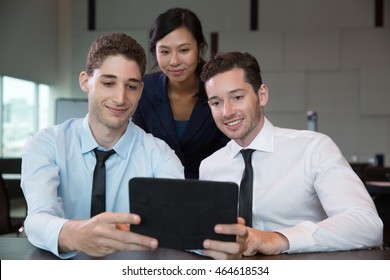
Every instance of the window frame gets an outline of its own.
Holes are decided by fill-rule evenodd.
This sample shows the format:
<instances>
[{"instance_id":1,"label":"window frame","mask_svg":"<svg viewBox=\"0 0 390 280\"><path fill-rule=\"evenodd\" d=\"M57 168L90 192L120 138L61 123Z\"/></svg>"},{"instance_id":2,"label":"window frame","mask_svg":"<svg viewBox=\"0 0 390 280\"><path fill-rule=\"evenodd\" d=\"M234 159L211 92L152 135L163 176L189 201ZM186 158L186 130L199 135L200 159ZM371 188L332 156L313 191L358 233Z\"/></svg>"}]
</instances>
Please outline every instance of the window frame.
<instances>
[{"instance_id":1,"label":"window frame","mask_svg":"<svg viewBox=\"0 0 390 280\"><path fill-rule=\"evenodd\" d=\"M4 84L4 78L10 78L28 82L32 83L34 87L33 90L33 102L32 115L33 119L31 123L33 127L31 133L35 133L40 129L50 124L50 119L48 115L41 115L40 111L42 104L40 97L41 91L43 95L43 90L47 90L48 94L48 99L45 105L49 108L43 108L46 110L46 114L50 114L49 109L50 105L50 86L45 84L40 83L7 75L0 74L0 157L5 158L16 157L13 155L5 154L4 150L6 146L6 141L4 133L4 122L6 118L4 116L5 110L4 97L5 99ZM46 124L41 122L41 118L46 119Z\"/></svg>"}]
</instances>

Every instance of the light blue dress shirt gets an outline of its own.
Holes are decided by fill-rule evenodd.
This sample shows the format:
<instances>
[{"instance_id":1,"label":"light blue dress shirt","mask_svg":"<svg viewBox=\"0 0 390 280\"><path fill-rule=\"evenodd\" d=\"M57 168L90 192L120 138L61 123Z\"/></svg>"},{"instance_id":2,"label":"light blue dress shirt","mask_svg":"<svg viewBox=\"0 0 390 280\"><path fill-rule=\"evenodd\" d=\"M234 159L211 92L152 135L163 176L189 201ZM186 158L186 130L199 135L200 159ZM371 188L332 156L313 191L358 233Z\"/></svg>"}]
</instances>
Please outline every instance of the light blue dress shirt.
<instances>
[{"instance_id":1,"label":"light blue dress shirt","mask_svg":"<svg viewBox=\"0 0 390 280\"><path fill-rule=\"evenodd\" d=\"M93 173L96 161L93 149L98 146L89 127L88 115L83 119L71 119L59 125L52 126L38 132L30 137L26 143L22 156L22 171L21 184L28 206L28 213L25 223L25 231L31 243L40 248L47 250L63 258L69 257L73 253L60 255L58 251L58 237L63 224L69 219L73 220L90 218L92 183ZM107 212L129 212L128 180L134 177L184 178L183 166L173 150L163 141L148 134L130 121L127 130L113 148L117 152L106 161L106 178L107 182L106 207Z\"/></svg>"}]
</instances>

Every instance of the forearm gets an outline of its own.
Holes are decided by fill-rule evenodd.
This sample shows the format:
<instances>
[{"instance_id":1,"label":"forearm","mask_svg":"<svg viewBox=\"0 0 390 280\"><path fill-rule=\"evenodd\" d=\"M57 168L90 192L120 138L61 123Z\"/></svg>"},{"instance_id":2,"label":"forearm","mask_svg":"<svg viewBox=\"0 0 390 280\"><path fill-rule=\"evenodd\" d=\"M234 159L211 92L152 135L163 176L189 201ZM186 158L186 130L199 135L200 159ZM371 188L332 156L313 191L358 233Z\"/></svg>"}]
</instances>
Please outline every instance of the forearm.
<instances>
[{"instance_id":1,"label":"forearm","mask_svg":"<svg viewBox=\"0 0 390 280\"><path fill-rule=\"evenodd\" d=\"M62 227L66 220L44 213L29 213L25 221L25 231L27 236L29 240L33 245L37 247L51 252L56 255L60 257L68 257L66 256L60 256L58 249L58 237Z\"/></svg>"},{"instance_id":2,"label":"forearm","mask_svg":"<svg viewBox=\"0 0 390 280\"><path fill-rule=\"evenodd\" d=\"M358 214L355 218L351 217L337 217L329 218L319 223L303 222L294 227L277 230L287 237L290 243L290 247L287 252L289 253L312 252L325 251L346 250L375 247L381 245L382 239L383 225L379 218L375 215L365 222Z\"/></svg>"}]
</instances>

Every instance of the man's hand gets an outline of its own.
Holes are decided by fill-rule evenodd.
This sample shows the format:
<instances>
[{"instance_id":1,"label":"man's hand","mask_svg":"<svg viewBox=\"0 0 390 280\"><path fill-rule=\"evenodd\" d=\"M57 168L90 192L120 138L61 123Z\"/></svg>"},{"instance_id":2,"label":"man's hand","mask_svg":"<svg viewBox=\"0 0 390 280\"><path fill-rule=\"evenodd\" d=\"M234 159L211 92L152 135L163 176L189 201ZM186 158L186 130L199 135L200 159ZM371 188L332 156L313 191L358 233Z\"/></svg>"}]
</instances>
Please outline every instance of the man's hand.
<instances>
[{"instance_id":1,"label":"man's hand","mask_svg":"<svg viewBox=\"0 0 390 280\"><path fill-rule=\"evenodd\" d=\"M289 243L287 238L283 235L277 232L267 232L247 227L249 235L247 239L247 248L244 253L244 256L250 256L254 255L259 252L265 255L276 255L281 253L284 251L289 249Z\"/></svg>"},{"instance_id":2,"label":"man's hand","mask_svg":"<svg viewBox=\"0 0 390 280\"><path fill-rule=\"evenodd\" d=\"M206 239L203 244L205 249L203 252L210 257L216 259L240 259L243 253L246 249L246 240L248 236L248 231L244 224L244 220L242 218L238 218L238 224L220 224L215 226L215 232L219 234L236 235L236 242L228 242L212 240Z\"/></svg>"},{"instance_id":3,"label":"man's hand","mask_svg":"<svg viewBox=\"0 0 390 280\"><path fill-rule=\"evenodd\" d=\"M142 250L152 250L158 248L158 241L153 238L137 234L127 230L123 230L125 225L133 225L141 223L141 219L137 214L123 213L117 213L105 212L86 220L69 220L64 224L59 236L59 252L81 251L91 256L104 256L119 251Z\"/></svg>"}]
</instances>

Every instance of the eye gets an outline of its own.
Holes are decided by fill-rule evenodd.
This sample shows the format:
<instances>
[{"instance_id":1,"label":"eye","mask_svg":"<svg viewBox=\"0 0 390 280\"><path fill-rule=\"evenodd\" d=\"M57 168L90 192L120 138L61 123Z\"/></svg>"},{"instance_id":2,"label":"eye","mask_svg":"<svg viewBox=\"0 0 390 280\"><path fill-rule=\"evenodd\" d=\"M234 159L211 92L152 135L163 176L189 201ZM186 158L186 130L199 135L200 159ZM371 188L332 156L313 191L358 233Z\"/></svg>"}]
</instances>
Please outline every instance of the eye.
<instances>
[{"instance_id":1,"label":"eye","mask_svg":"<svg viewBox=\"0 0 390 280\"><path fill-rule=\"evenodd\" d=\"M220 101L209 101L210 105L216 107L220 104Z\"/></svg>"},{"instance_id":2,"label":"eye","mask_svg":"<svg viewBox=\"0 0 390 280\"><path fill-rule=\"evenodd\" d=\"M103 82L103 85L107 87L113 87L114 86L114 82Z\"/></svg>"},{"instance_id":3,"label":"eye","mask_svg":"<svg viewBox=\"0 0 390 280\"><path fill-rule=\"evenodd\" d=\"M180 52L183 53L187 53L191 50L188 48L184 48L186 49L181 49Z\"/></svg>"},{"instance_id":4,"label":"eye","mask_svg":"<svg viewBox=\"0 0 390 280\"><path fill-rule=\"evenodd\" d=\"M138 89L138 85L136 85L128 84L127 87L129 90L137 90Z\"/></svg>"},{"instance_id":5,"label":"eye","mask_svg":"<svg viewBox=\"0 0 390 280\"><path fill-rule=\"evenodd\" d=\"M241 95L237 95L232 98L234 101L238 101L244 97Z\"/></svg>"},{"instance_id":6,"label":"eye","mask_svg":"<svg viewBox=\"0 0 390 280\"><path fill-rule=\"evenodd\" d=\"M167 55L169 52L166 50L161 50L158 52L162 55Z\"/></svg>"}]
</instances>

